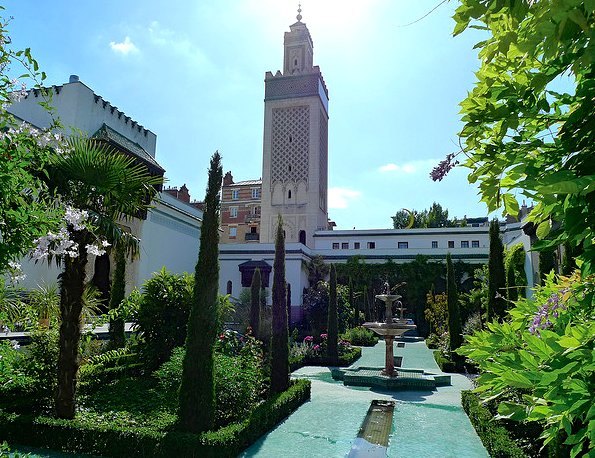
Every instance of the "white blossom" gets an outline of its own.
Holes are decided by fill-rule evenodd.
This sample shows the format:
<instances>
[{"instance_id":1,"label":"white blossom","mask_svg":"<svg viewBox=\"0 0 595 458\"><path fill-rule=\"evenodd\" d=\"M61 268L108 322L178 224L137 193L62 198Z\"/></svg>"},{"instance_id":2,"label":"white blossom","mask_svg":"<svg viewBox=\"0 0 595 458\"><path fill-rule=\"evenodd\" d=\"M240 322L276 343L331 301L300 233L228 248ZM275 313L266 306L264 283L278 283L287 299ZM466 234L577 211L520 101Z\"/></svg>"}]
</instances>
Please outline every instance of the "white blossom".
<instances>
[{"instance_id":1,"label":"white blossom","mask_svg":"<svg viewBox=\"0 0 595 458\"><path fill-rule=\"evenodd\" d=\"M82 230L87 227L86 223L88 218L88 212L85 210L79 210L70 206L67 206L64 218L67 224L73 225L74 230Z\"/></svg>"},{"instance_id":2,"label":"white blossom","mask_svg":"<svg viewBox=\"0 0 595 458\"><path fill-rule=\"evenodd\" d=\"M106 253L106 251L100 247L96 245L92 244L89 244L85 246L88 253L97 256L101 256Z\"/></svg>"}]
</instances>

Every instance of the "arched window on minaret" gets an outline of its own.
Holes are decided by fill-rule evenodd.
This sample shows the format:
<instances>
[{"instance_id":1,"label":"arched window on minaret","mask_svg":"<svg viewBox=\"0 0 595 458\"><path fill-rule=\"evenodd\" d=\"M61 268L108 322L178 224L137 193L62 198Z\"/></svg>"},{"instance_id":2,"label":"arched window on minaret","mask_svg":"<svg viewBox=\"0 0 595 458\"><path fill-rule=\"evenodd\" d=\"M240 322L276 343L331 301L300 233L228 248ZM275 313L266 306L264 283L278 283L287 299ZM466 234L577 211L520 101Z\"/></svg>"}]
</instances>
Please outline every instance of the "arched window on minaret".
<instances>
[{"instance_id":1,"label":"arched window on minaret","mask_svg":"<svg viewBox=\"0 0 595 458\"><path fill-rule=\"evenodd\" d=\"M306 231L304 230L300 230L299 233L299 243L306 245Z\"/></svg>"},{"instance_id":2,"label":"arched window on minaret","mask_svg":"<svg viewBox=\"0 0 595 458\"><path fill-rule=\"evenodd\" d=\"M292 194L291 190L288 190L288 199L291 199L292 198Z\"/></svg>"},{"instance_id":3,"label":"arched window on minaret","mask_svg":"<svg viewBox=\"0 0 595 458\"><path fill-rule=\"evenodd\" d=\"M228 282L227 280L226 294L231 295L232 293L232 289L233 287L232 282L230 279Z\"/></svg>"}]
</instances>

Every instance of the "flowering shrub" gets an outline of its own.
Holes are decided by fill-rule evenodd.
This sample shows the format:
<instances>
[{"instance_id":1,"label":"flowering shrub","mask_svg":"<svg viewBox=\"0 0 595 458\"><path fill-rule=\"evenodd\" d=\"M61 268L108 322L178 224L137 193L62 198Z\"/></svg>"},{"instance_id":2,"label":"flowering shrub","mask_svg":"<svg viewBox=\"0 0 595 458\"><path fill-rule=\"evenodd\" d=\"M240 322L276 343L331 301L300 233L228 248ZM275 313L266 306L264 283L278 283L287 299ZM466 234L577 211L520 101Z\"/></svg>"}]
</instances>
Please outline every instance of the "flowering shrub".
<instances>
[{"instance_id":1,"label":"flowering shrub","mask_svg":"<svg viewBox=\"0 0 595 458\"><path fill-rule=\"evenodd\" d=\"M569 454L575 456L586 452L593 444L589 445L595 419L595 355L592 348L595 343L595 276L583 278L577 270L569 277L557 277L549 273L543 286L537 288L533 298L518 300L509 312L509 319L503 323L488 323L488 329L466 337L467 342L459 351L477 364L481 370L477 390L483 398L499 400L498 417L516 421L538 422L543 428L544 446L553 440L560 441L566 449L558 451L560 456Z\"/></svg>"}]
</instances>

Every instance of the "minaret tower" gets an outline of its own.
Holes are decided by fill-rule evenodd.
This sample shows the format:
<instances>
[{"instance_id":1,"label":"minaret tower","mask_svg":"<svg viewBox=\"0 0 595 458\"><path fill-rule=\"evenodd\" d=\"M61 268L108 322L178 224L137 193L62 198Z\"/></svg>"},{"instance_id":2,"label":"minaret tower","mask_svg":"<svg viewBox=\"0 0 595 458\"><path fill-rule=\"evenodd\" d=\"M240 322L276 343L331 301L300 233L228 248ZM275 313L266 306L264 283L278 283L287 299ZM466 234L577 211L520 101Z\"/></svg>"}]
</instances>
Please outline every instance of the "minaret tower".
<instances>
[{"instance_id":1,"label":"minaret tower","mask_svg":"<svg viewBox=\"0 0 595 458\"><path fill-rule=\"evenodd\" d=\"M298 9L297 21L284 36L283 74L279 70L274 76L270 71L265 74L265 98L261 224L261 243L273 243L278 213L283 217L286 242L300 242L312 248L314 231L327 228L328 113L328 92L319 68L313 65L313 42L308 29L301 19L301 5Z\"/></svg>"}]
</instances>

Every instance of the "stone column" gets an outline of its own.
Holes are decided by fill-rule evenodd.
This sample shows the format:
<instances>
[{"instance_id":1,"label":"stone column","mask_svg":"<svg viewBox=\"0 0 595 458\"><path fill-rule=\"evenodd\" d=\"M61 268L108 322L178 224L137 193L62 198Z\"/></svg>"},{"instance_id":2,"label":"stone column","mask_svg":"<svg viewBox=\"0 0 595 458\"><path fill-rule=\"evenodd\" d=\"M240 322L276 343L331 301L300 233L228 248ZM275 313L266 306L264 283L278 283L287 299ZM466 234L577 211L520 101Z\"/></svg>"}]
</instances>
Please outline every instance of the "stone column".
<instances>
[{"instance_id":1,"label":"stone column","mask_svg":"<svg viewBox=\"0 0 595 458\"><path fill-rule=\"evenodd\" d=\"M385 336L386 349L385 354L385 368L382 372L382 374L391 377L395 376L394 367L394 346L393 348L394 336Z\"/></svg>"}]
</instances>

